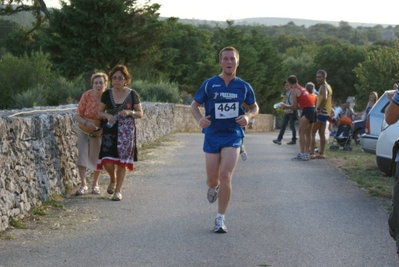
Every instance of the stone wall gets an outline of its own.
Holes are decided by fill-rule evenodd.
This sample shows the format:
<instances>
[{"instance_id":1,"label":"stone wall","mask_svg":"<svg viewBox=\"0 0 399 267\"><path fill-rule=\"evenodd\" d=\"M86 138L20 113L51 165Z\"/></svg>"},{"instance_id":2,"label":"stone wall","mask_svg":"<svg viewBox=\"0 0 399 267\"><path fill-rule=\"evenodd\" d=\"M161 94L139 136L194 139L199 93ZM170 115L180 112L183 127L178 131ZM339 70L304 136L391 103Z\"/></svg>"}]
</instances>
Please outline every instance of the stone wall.
<instances>
[{"instance_id":1,"label":"stone wall","mask_svg":"<svg viewBox=\"0 0 399 267\"><path fill-rule=\"evenodd\" d=\"M0 232L8 227L11 218L19 219L23 217L33 208L41 205L42 201L47 199L53 194L62 194L69 188L75 187L80 181L75 163L77 157L76 136L76 126L73 119L76 109L76 104L56 107L40 107L32 109L0 111ZM197 123L193 118L189 106L161 103L143 103L144 117L136 121L138 148L172 132L200 132L201 130ZM274 130L274 119L272 115L261 114L256 118L255 127L250 132L260 132Z\"/></svg>"}]
</instances>

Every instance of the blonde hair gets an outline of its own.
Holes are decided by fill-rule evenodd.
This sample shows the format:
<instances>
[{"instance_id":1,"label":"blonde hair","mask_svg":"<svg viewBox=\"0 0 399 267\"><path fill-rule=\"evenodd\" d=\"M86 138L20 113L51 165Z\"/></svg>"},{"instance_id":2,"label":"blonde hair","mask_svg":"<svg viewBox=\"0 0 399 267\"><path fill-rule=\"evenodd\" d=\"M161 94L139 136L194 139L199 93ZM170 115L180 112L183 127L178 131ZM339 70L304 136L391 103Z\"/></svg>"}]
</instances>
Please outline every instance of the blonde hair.
<instances>
[{"instance_id":1,"label":"blonde hair","mask_svg":"<svg viewBox=\"0 0 399 267\"><path fill-rule=\"evenodd\" d=\"M372 91L370 94L370 95L374 95L375 99L374 98L374 103L377 102L378 98L378 93L376 91Z\"/></svg>"},{"instance_id":2,"label":"blonde hair","mask_svg":"<svg viewBox=\"0 0 399 267\"><path fill-rule=\"evenodd\" d=\"M93 86L94 80L99 77L102 77L104 80L105 85L107 85L108 81L108 77L107 74L106 74L102 72L96 72L98 73L94 73L91 77L91 86Z\"/></svg>"},{"instance_id":3,"label":"blonde hair","mask_svg":"<svg viewBox=\"0 0 399 267\"><path fill-rule=\"evenodd\" d=\"M307 93L313 93L314 91L315 86L314 83L310 82L309 82L305 85L305 89L309 92Z\"/></svg>"}]
</instances>

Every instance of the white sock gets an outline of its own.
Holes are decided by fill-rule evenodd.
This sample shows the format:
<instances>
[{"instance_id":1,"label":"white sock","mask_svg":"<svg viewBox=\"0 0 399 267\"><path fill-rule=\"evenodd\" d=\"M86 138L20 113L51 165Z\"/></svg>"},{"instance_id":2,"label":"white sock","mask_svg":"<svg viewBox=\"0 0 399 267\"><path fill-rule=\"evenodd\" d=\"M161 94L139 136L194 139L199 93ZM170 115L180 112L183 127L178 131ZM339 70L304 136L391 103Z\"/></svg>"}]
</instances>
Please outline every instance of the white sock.
<instances>
[{"instance_id":1,"label":"white sock","mask_svg":"<svg viewBox=\"0 0 399 267\"><path fill-rule=\"evenodd\" d=\"M220 190L219 189L219 185L221 184L219 184L215 187L210 189L212 189L216 191Z\"/></svg>"},{"instance_id":2,"label":"white sock","mask_svg":"<svg viewBox=\"0 0 399 267\"><path fill-rule=\"evenodd\" d=\"M225 215L223 214L217 213L216 219L217 218L221 218L223 221L225 219Z\"/></svg>"}]
</instances>

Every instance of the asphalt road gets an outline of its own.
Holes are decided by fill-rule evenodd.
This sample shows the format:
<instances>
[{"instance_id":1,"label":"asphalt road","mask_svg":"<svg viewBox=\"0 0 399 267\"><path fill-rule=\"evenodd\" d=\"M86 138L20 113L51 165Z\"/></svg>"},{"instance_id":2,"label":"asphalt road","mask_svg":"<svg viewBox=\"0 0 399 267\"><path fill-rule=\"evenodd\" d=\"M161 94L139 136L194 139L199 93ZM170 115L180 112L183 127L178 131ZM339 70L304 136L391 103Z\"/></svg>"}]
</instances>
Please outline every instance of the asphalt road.
<instances>
[{"instance_id":1,"label":"asphalt road","mask_svg":"<svg viewBox=\"0 0 399 267\"><path fill-rule=\"evenodd\" d=\"M294 162L290 160L299 152L298 146L276 145L271 142L278 133L249 133L245 139L248 161L239 160L233 180L233 194L226 216L227 234L214 234L212 230L217 209L216 204L209 204L206 198L204 156L202 150L203 134L175 134L159 148L150 152L143 161L135 163L137 170L129 175L125 183L122 202L114 202L105 197L95 198L74 198L70 204L91 210L96 220L82 220L75 228L68 231L49 230L47 235L35 236L33 232L28 239L0 240L0 267L23 266L85 266L89 267L116 266L194 266L258 267L263 266L279 267L368 266L399 266L394 243L388 232L386 203L369 196L354 184L346 180L343 174L326 160L314 160L307 162Z\"/></svg>"}]
</instances>

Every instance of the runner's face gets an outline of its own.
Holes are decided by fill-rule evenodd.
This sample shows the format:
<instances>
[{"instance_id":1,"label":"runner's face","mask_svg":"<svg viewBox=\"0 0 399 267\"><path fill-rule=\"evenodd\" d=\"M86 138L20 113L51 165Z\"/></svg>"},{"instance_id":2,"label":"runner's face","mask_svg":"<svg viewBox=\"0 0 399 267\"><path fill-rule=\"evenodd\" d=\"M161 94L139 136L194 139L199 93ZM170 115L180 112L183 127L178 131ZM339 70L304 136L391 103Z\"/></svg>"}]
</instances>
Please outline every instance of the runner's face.
<instances>
[{"instance_id":1,"label":"runner's face","mask_svg":"<svg viewBox=\"0 0 399 267\"><path fill-rule=\"evenodd\" d=\"M317 73L316 75L316 79L318 84L322 84L326 81L325 80L321 73Z\"/></svg>"},{"instance_id":2,"label":"runner's face","mask_svg":"<svg viewBox=\"0 0 399 267\"><path fill-rule=\"evenodd\" d=\"M236 73L237 68L239 64L239 61L234 51L225 51L222 53L222 57L220 61L220 65L222 68L222 70L223 74L228 75L235 75Z\"/></svg>"}]
</instances>

